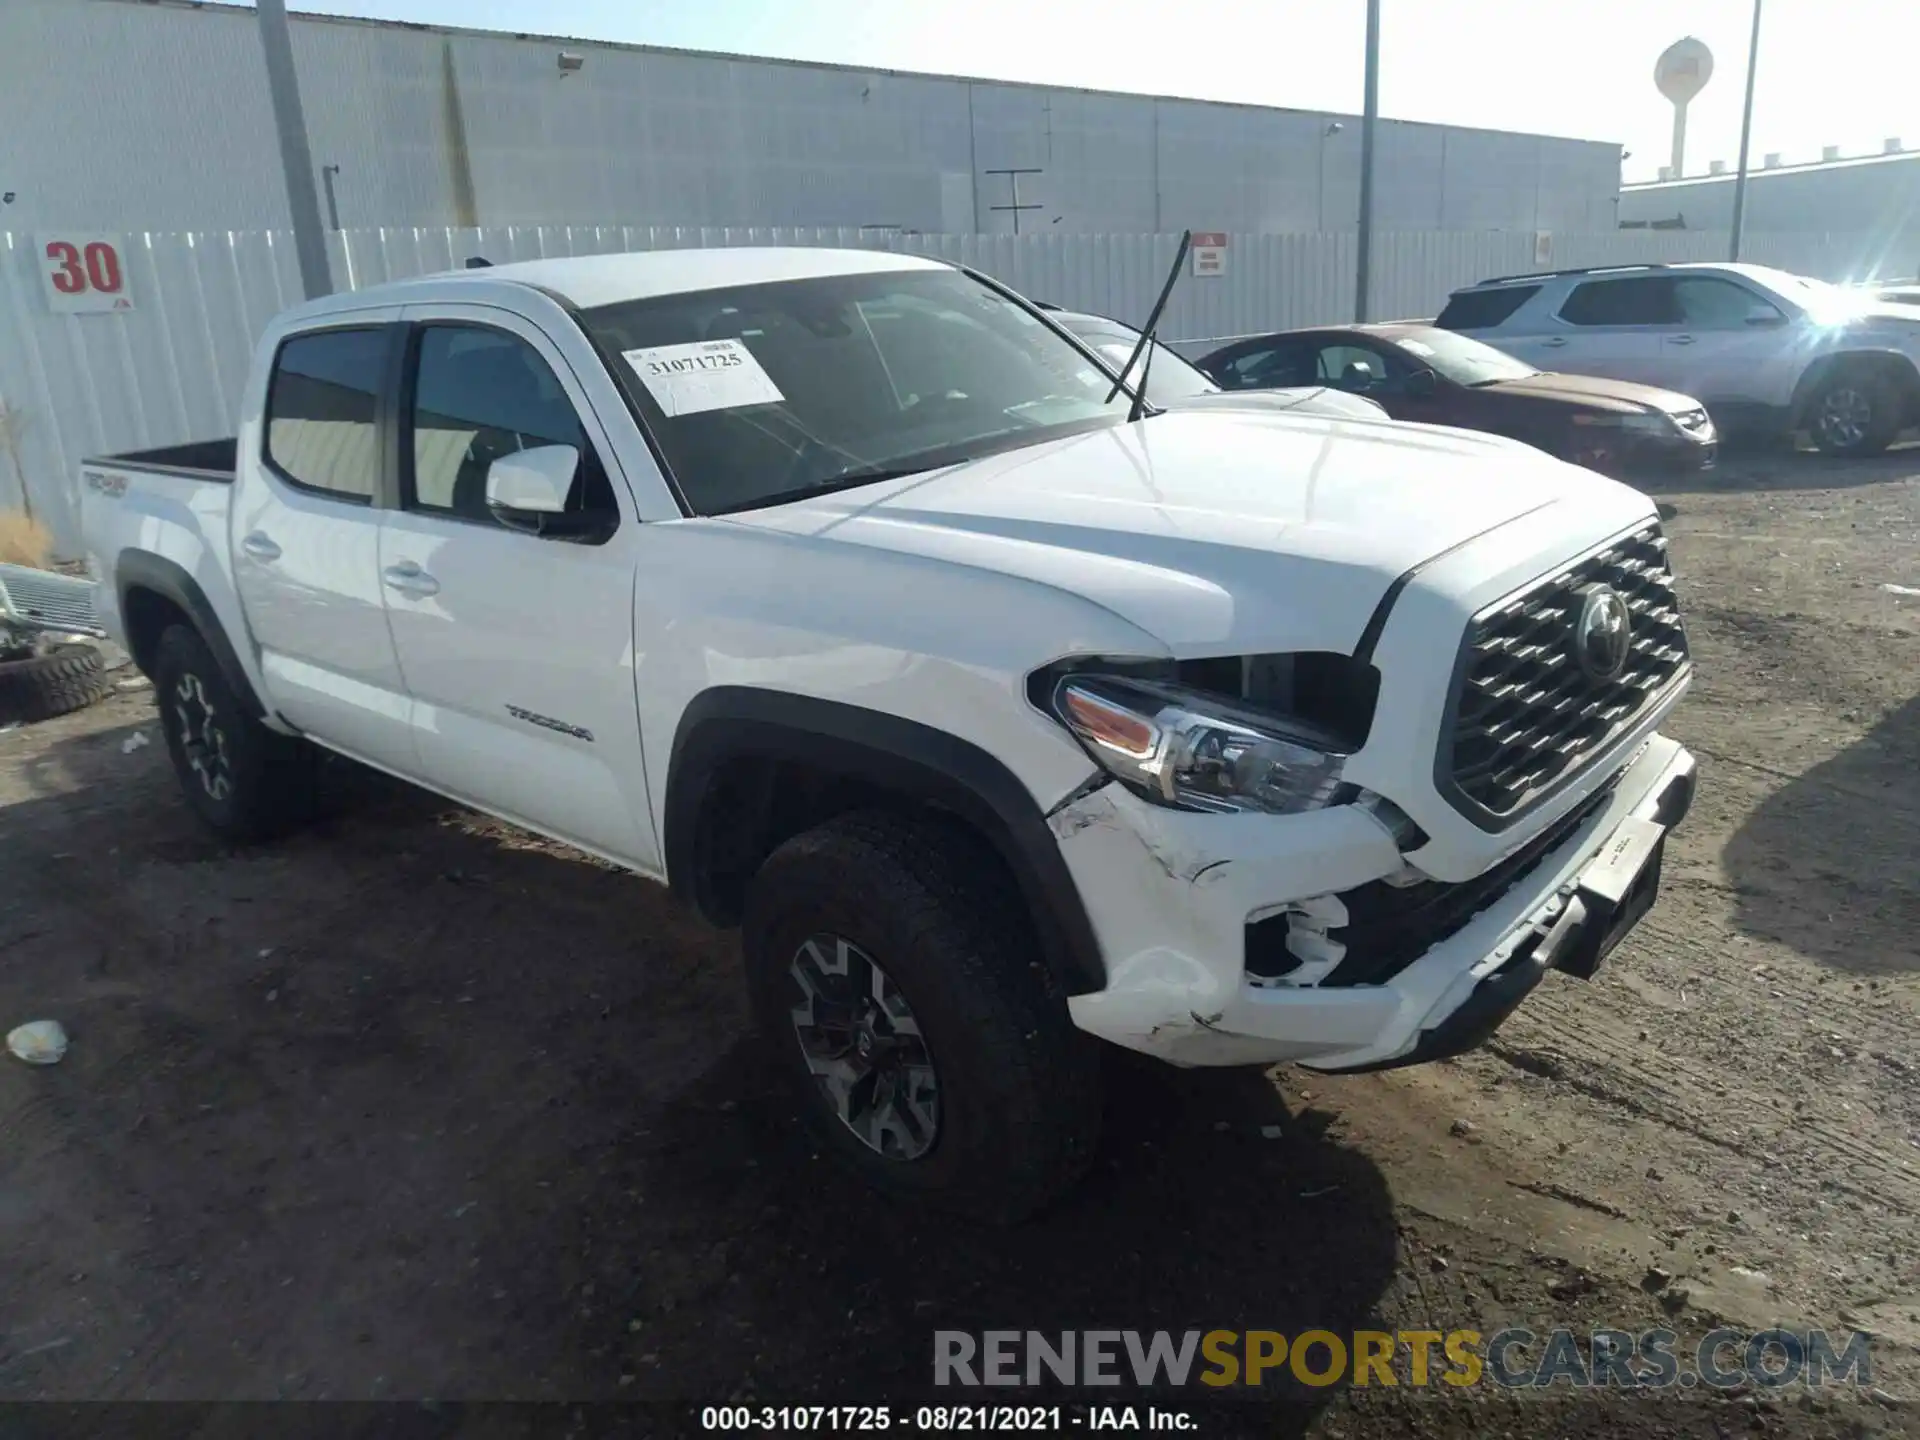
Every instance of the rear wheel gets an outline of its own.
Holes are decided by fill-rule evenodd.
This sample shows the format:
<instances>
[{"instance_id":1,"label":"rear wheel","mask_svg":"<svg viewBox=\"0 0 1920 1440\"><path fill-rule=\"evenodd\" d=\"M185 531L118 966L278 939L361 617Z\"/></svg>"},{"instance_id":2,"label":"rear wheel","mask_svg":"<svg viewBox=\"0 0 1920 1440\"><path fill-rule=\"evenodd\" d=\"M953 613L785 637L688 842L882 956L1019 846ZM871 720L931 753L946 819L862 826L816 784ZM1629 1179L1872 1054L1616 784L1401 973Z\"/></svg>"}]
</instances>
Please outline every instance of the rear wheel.
<instances>
[{"instance_id":1,"label":"rear wheel","mask_svg":"<svg viewBox=\"0 0 1920 1440\"><path fill-rule=\"evenodd\" d=\"M166 629L156 648L154 666L155 697L169 754L188 803L202 821L224 838L236 842L260 840L283 832L312 814L318 757L306 742L269 730L243 708L201 636L185 625Z\"/></svg>"},{"instance_id":2,"label":"rear wheel","mask_svg":"<svg viewBox=\"0 0 1920 1440\"><path fill-rule=\"evenodd\" d=\"M1097 1144L1100 1110L1098 1045L1074 1028L1026 919L995 861L971 836L939 821L867 812L838 818L785 843L767 860L753 882L743 928L743 944L757 1020L815 1137L847 1165L880 1189L990 1221L1012 1223L1044 1205L1078 1177Z\"/></svg>"},{"instance_id":3,"label":"rear wheel","mask_svg":"<svg viewBox=\"0 0 1920 1440\"><path fill-rule=\"evenodd\" d=\"M1807 409L1807 424L1815 447L1823 453L1845 456L1864 456L1882 453L1892 442L1900 430L1903 398L1898 388L1885 373L1869 366L1854 364L1841 366L1816 389Z\"/></svg>"}]
</instances>

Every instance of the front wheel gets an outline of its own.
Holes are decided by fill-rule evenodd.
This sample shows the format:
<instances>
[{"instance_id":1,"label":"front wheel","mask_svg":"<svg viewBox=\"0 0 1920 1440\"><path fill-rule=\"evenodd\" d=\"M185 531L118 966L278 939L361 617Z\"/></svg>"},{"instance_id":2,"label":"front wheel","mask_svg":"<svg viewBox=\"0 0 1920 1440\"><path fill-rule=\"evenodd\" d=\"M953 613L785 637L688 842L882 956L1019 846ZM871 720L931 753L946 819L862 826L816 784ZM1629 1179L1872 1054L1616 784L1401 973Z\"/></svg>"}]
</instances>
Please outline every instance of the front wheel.
<instances>
[{"instance_id":1,"label":"front wheel","mask_svg":"<svg viewBox=\"0 0 1920 1440\"><path fill-rule=\"evenodd\" d=\"M156 701L169 754L188 803L202 821L223 838L235 842L257 841L283 832L312 813L318 757L307 742L269 730L243 708L202 637L187 626L167 628L156 647L153 674Z\"/></svg>"},{"instance_id":2,"label":"front wheel","mask_svg":"<svg viewBox=\"0 0 1920 1440\"><path fill-rule=\"evenodd\" d=\"M986 1220L1011 1224L1041 1207L1075 1180L1091 1157L1100 1131L1098 1044L1075 1029L1010 883L984 845L940 820L868 813L840 817L781 845L754 878L743 928L743 945L756 1016L814 1136L844 1163L880 1189Z\"/></svg>"},{"instance_id":3,"label":"front wheel","mask_svg":"<svg viewBox=\"0 0 1920 1440\"><path fill-rule=\"evenodd\" d=\"M1900 430L1902 396L1886 376L1866 367L1846 365L1821 384L1808 406L1808 427L1815 447L1823 453L1842 456L1868 456L1882 453L1892 442Z\"/></svg>"}]
</instances>

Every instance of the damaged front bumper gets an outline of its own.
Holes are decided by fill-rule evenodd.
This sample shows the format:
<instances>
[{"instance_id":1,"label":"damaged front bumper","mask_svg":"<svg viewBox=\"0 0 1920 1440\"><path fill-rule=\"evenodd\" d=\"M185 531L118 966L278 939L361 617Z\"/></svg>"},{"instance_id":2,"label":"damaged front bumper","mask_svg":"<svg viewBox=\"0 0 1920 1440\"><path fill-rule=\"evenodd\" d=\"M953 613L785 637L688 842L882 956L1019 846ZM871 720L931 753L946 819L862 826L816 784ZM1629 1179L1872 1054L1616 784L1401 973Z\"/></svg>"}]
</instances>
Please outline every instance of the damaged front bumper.
<instances>
[{"instance_id":1,"label":"damaged front bumper","mask_svg":"<svg viewBox=\"0 0 1920 1440\"><path fill-rule=\"evenodd\" d=\"M1412 913L1431 916L1434 928L1384 970L1347 946L1377 937L1354 912L1356 896L1423 881L1412 873L1383 825L1352 805L1288 816L1192 814L1151 806L1116 784L1081 797L1055 813L1051 822L1107 958L1108 986L1068 1001L1074 1022L1089 1033L1182 1066L1296 1062L1327 1071L1378 1069L1441 1058L1481 1043L1551 968L1587 976L1652 903L1665 833L1683 817L1691 801L1696 762L1682 746L1657 734L1592 798L1482 876L1493 884L1424 887L1453 893ZM1289 961L1249 966L1250 935L1277 922L1291 932Z\"/></svg>"}]
</instances>

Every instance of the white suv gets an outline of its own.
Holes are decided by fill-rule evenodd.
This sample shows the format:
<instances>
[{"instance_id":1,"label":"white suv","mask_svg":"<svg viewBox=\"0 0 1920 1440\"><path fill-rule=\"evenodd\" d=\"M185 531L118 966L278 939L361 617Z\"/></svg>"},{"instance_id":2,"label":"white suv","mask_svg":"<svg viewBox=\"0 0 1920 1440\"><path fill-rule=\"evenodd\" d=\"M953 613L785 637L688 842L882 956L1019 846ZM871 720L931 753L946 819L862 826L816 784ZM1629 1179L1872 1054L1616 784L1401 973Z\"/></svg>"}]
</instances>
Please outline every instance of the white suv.
<instances>
[{"instance_id":1,"label":"white suv","mask_svg":"<svg viewBox=\"0 0 1920 1440\"><path fill-rule=\"evenodd\" d=\"M1885 450L1902 429L1920 422L1920 312L1812 279L1753 264L1680 264L1581 269L1502 277L1455 292L1435 323L1475 337L1543 369L1612 376L1694 395L1708 406L1719 429L1776 434L1807 430L1818 449L1834 454L1869 455Z\"/></svg>"}]
</instances>

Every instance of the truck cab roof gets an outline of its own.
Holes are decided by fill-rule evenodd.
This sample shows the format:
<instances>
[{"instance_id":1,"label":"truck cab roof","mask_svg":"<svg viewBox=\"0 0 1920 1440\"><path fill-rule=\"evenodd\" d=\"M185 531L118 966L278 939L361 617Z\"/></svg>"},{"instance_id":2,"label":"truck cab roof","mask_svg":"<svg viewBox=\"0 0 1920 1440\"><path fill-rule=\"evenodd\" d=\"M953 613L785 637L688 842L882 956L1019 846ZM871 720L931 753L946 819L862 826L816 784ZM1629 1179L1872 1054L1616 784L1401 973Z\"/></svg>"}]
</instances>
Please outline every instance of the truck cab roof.
<instances>
[{"instance_id":1,"label":"truck cab roof","mask_svg":"<svg viewBox=\"0 0 1920 1440\"><path fill-rule=\"evenodd\" d=\"M802 247L732 247L704 249L677 249L531 260L427 274L318 298L289 312L289 318L301 322L344 310L417 299L428 286L444 299L450 291L480 300L489 288L505 285L538 289L576 308L587 309L641 299L730 287L851 274L948 269L944 262L888 251Z\"/></svg>"}]
</instances>

